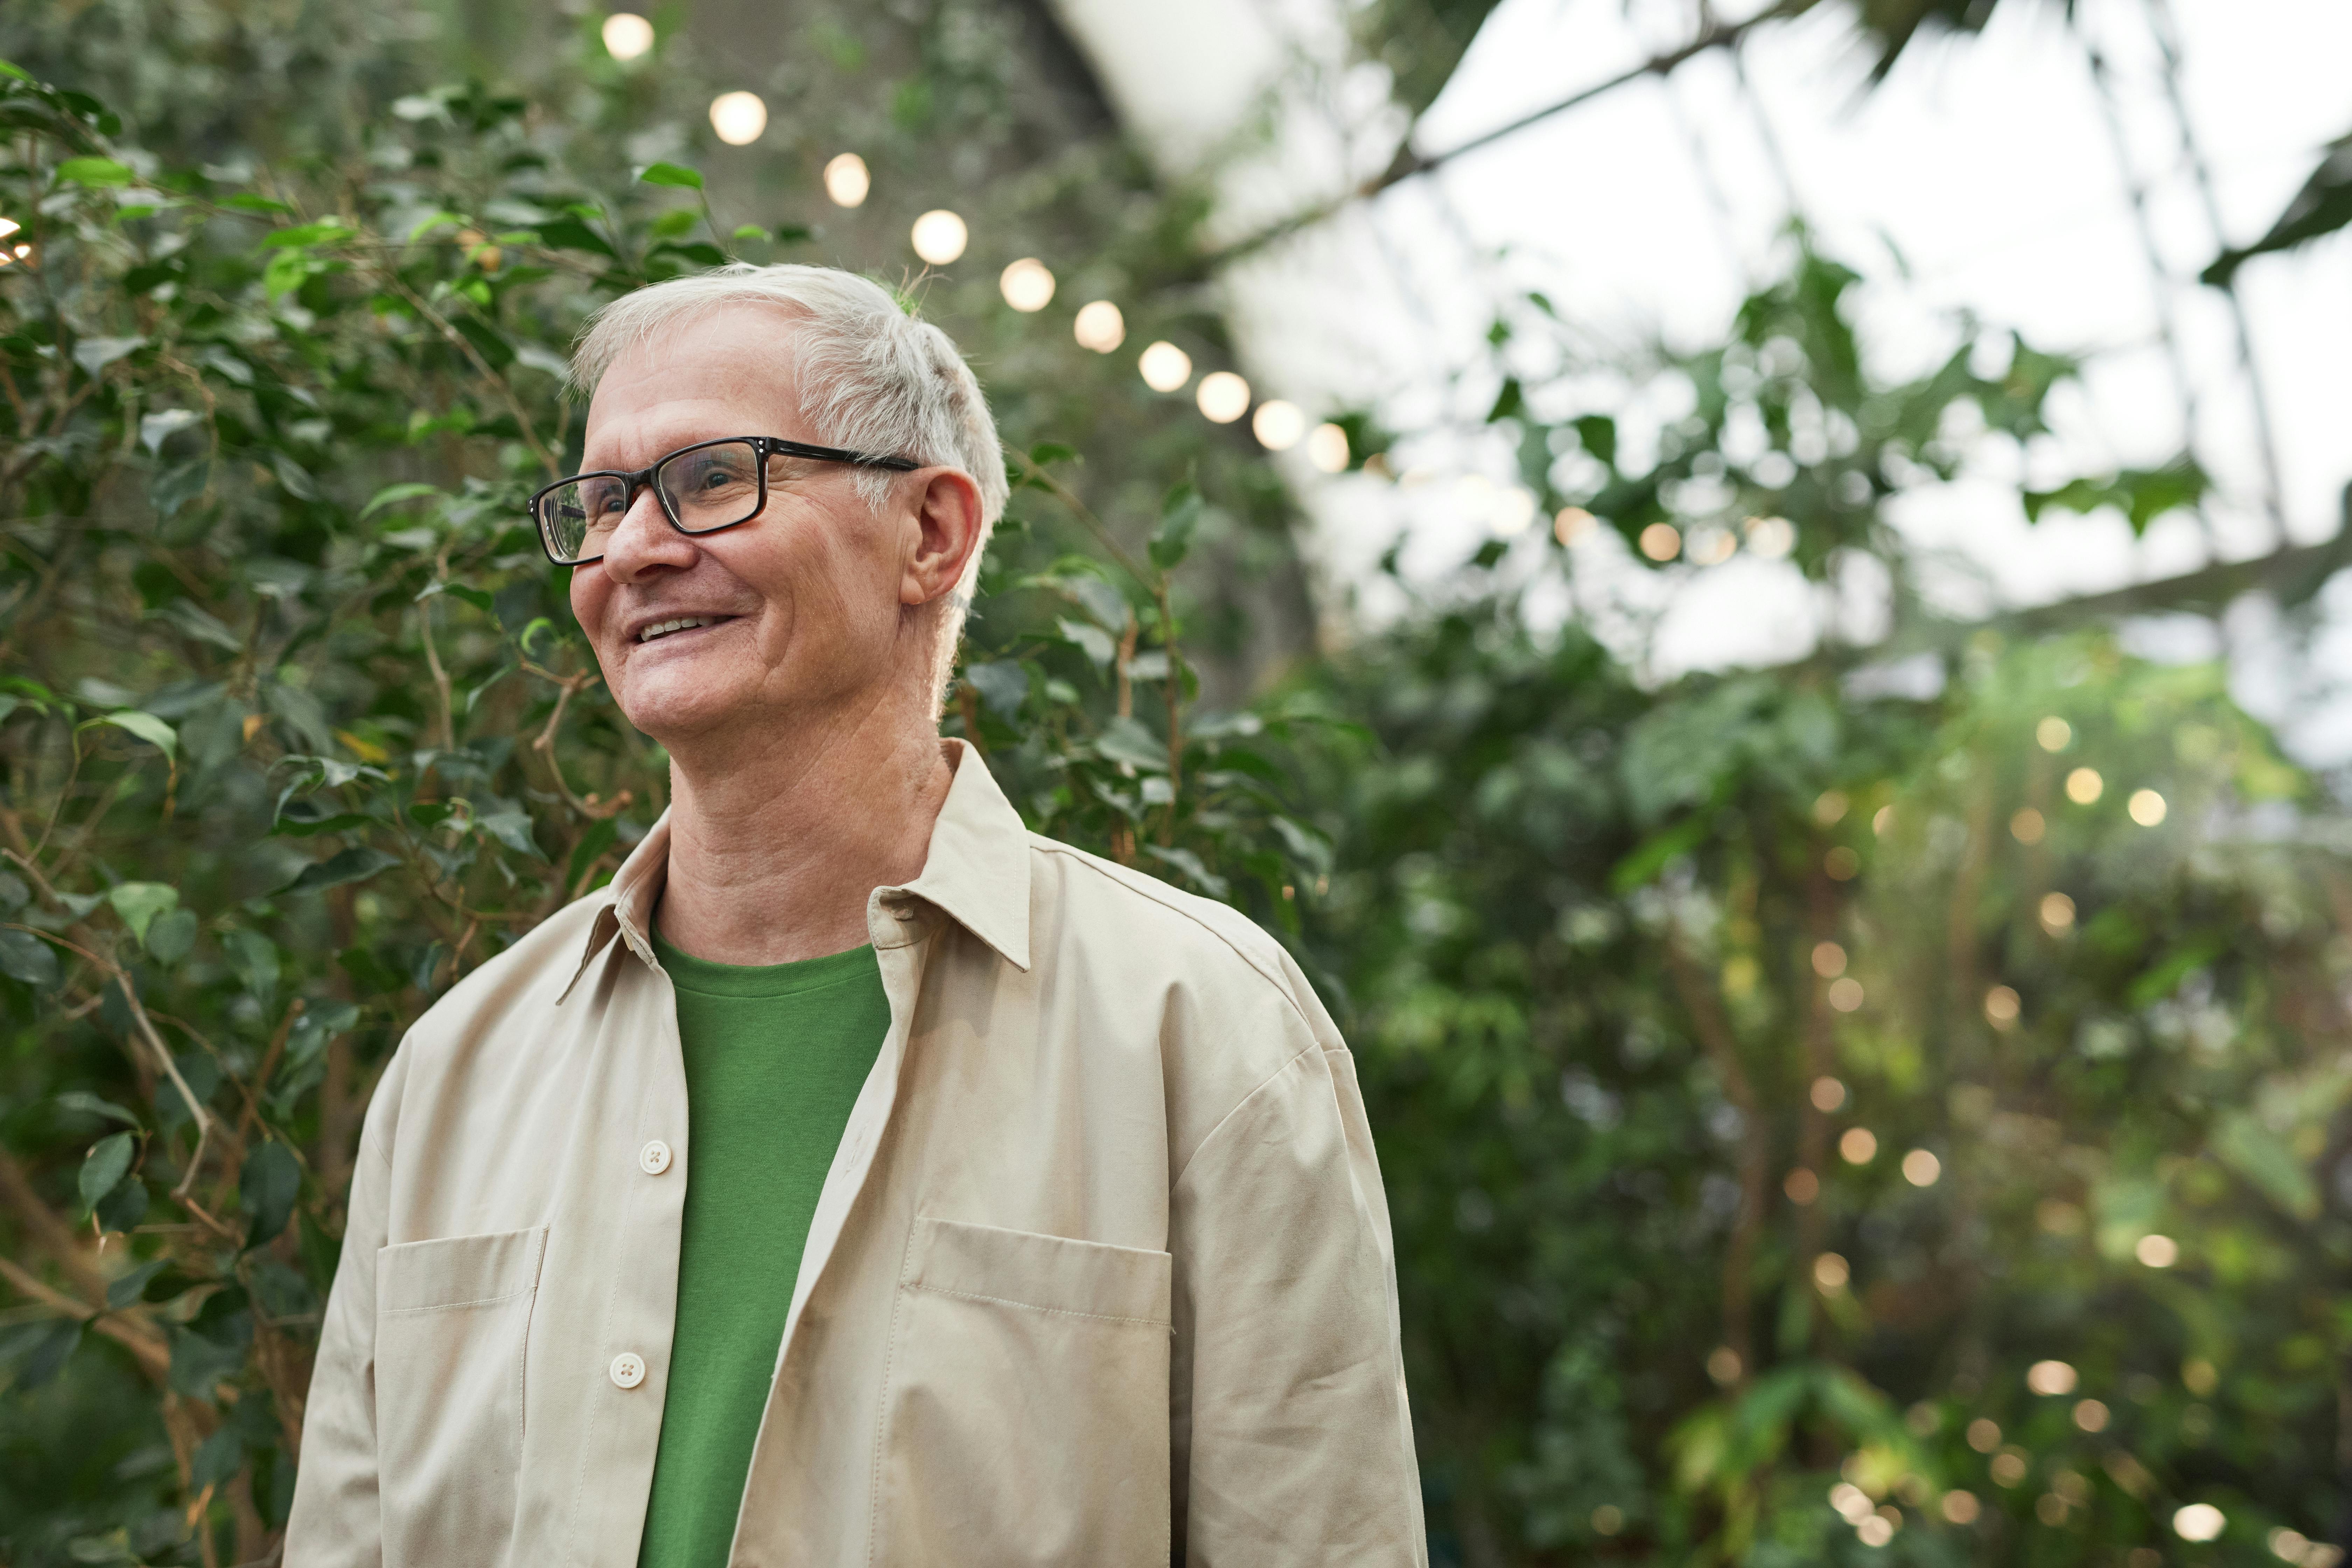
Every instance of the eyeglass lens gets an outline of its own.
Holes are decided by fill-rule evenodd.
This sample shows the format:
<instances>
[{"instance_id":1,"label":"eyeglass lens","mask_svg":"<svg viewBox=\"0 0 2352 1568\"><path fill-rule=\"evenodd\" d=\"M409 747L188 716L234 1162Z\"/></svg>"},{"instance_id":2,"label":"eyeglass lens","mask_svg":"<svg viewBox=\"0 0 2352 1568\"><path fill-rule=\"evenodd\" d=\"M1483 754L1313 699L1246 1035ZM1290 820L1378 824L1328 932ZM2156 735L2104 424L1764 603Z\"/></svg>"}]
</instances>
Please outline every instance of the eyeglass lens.
<instances>
[{"instance_id":1,"label":"eyeglass lens","mask_svg":"<svg viewBox=\"0 0 2352 1568\"><path fill-rule=\"evenodd\" d=\"M713 531L748 521L761 507L760 456L748 442L723 442L676 454L656 468L652 480L669 516L682 531L691 533ZM625 514L631 499L627 482L614 476L589 476L548 492L541 500L541 521L552 552L562 561L578 561L601 556Z\"/></svg>"}]
</instances>

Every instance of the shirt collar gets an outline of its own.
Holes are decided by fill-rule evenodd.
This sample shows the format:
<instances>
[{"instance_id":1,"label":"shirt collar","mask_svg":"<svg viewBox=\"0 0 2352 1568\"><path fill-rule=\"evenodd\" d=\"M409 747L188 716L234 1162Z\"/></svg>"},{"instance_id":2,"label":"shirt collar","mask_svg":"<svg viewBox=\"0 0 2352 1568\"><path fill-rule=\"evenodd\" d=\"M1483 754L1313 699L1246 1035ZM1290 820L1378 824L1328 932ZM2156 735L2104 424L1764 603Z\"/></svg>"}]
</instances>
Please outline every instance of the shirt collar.
<instances>
[{"instance_id":1,"label":"shirt collar","mask_svg":"<svg viewBox=\"0 0 2352 1568\"><path fill-rule=\"evenodd\" d=\"M922 872L904 886L877 888L868 907L919 899L944 911L1018 969L1029 969L1029 860L1026 827L978 753L962 739L944 739L941 743L953 773L950 792L932 826ZM611 901L597 913L565 996L595 957L617 936L642 962L655 965L650 938L655 908L667 880L670 833L667 811L620 866L610 886Z\"/></svg>"}]
</instances>

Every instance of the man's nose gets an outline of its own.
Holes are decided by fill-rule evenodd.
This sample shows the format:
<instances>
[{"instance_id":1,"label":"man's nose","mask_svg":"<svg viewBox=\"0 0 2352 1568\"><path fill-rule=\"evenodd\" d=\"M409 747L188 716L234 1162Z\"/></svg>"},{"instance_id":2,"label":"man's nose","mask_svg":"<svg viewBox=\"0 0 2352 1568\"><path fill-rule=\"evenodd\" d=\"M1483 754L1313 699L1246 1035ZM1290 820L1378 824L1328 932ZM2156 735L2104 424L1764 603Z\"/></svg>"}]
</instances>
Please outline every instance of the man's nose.
<instances>
[{"instance_id":1,"label":"man's nose","mask_svg":"<svg viewBox=\"0 0 2352 1568\"><path fill-rule=\"evenodd\" d=\"M671 526L651 485L637 490L622 519L606 540L604 553L604 569L617 581L629 582L664 569L682 570L693 564L697 548L691 540Z\"/></svg>"}]
</instances>

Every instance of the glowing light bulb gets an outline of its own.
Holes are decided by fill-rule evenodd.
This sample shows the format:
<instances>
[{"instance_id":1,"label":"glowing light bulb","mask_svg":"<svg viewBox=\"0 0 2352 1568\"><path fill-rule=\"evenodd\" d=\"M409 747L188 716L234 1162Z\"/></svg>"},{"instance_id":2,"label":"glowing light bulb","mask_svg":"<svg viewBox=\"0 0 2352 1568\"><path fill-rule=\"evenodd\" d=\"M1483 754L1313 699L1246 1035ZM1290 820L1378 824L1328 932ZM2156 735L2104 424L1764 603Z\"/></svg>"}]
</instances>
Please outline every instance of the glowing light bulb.
<instances>
[{"instance_id":1,"label":"glowing light bulb","mask_svg":"<svg viewBox=\"0 0 2352 1568\"><path fill-rule=\"evenodd\" d=\"M607 16L601 27L602 39L609 54L616 60L630 60L644 55L654 44L656 36L653 25L644 16L620 11Z\"/></svg>"},{"instance_id":2,"label":"glowing light bulb","mask_svg":"<svg viewBox=\"0 0 2352 1568\"><path fill-rule=\"evenodd\" d=\"M871 188L870 174L863 158L854 153L842 153L829 161L823 171L823 183L828 197L837 205L845 208L856 208L866 199Z\"/></svg>"},{"instance_id":3,"label":"glowing light bulb","mask_svg":"<svg viewBox=\"0 0 2352 1568\"><path fill-rule=\"evenodd\" d=\"M1181 388L1191 377L1192 363L1188 354L1175 345L1164 341L1155 341L1145 349L1138 361L1139 370L1147 385L1156 392L1168 393Z\"/></svg>"},{"instance_id":4,"label":"glowing light bulb","mask_svg":"<svg viewBox=\"0 0 2352 1568\"><path fill-rule=\"evenodd\" d=\"M1276 398L1260 405L1252 420L1253 432L1261 444L1271 451L1285 451L1297 445L1306 434L1307 426L1304 414L1297 405Z\"/></svg>"},{"instance_id":5,"label":"glowing light bulb","mask_svg":"<svg viewBox=\"0 0 2352 1568\"><path fill-rule=\"evenodd\" d=\"M1196 401L1202 415L1214 423L1228 424L1239 419L1250 407L1251 392L1246 380L1233 372L1218 371L1203 377L1196 394Z\"/></svg>"},{"instance_id":6,"label":"glowing light bulb","mask_svg":"<svg viewBox=\"0 0 2352 1568\"><path fill-rule=\"evenodd\" d=\"M1041 310L1052 300L1055 289L1055 280L1051 271L1035 258L1024 258L1010 264L1000 276L1000 289L1007 304L1017 311L1031 313Z\"/></svg>"},{"instance_id":7,"label":"glowing light bulb","mask_svg":"<svg viewBox=\"0 0 2352 1568\"><path fill-rule=\"evenodd\" d=\"M1328 474L1338 474L1347 469L1350 460L1349 444L1345 429L1334 423L1325 423L1315 427L1306 437L1306 454L1311 465L1319 471Z\"/></svg>"},{"instance_id":8,"label":"glowing light bulb","mask_svg":"<svg viewBox=\"0 0 2352 1568\"><path fill-rule=\"evenodd\" d=\"M1679 530L1666 522L1654 522L1643 528L1637 539L1640 552L1652 562L1664 563L1674 560L1682 551L1682 536Z\"/></svg>"},{"instance_id":9,"label":"glowing light bulb","mask_svg":"<svg viewBox=\"0 0 2352 1568\"><path fill-rule=\"evenodd\" d=\"M1080 346L1099 353L1108 353L1117 350L1124 341L1126 329L1121 312L1112 301L1097 300L1080 308L1074 321L1074 336Z\"/></svg>"},{"instance_id":10,"label":"glowing light bulb","mask_svg":"<svg viewBox=\"0 0 2352 1568\"><path fill-rule=\"evenodd\" d=\"M910 235L910 242L918 256L929 264L943 266L953 262L963 254L969 241L969 230L963 219L955 213L943 209L935 209L923 214L915 221Z\"/></svg>"},{"instance_id":11,"label":"glowing light bulb","mask_svg":"<svg viewBox=\"0 0 2352 1568\"><path fill-rule=\"evenodd\" d=\"M744 90L734 90L720 94L710 104L709 116L714 131L720 140L730 145L741 146L756 142L764 132L768 121L768 109L758 94Z\"/></svg>"}]
</instances>

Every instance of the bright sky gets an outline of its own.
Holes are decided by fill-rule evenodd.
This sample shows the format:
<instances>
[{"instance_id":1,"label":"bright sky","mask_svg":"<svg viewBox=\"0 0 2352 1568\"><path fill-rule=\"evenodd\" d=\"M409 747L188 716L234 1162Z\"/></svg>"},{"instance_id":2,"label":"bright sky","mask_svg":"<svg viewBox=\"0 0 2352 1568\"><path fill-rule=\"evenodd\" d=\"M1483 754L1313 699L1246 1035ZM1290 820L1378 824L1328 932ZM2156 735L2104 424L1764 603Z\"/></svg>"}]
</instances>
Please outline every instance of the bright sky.
<instances>
[{"instance_id":1,"label":"bright sky","mask_svg":"<svg viewBox=\"0 0 2352 1568\"><path fill-rule=\"evenodd\" d=\"M1234 318L1259 389L1316 407L1379 399L1405 424L1446 407L1452 372L1475 362L1496 293L1512 282L1538 284L1600 342L1720 341L1745 286L1767 269L1792 199L1829 249L1874 279L1858 322L1881 363L1906 372L1947 353L1958 310L2092 361L2084 392L2061 405L2059 439L2024 454L1988 448L1979 479L1920 496L1898 520L1915 540L1952 552L1937 594L1959 612L2043 601L2268 550L2273 542L2254 400L2227 302L2192 280L2220 246L2167 83L2156 8L2146 0L2083 0L2071 28L2056 4L2003 0L1986 35L1917 46L1874 91L1842 15L1766 29L1746 50L1747 87L1721 52L1612 93L1400 187L1229 279ZM2181 95L2228 240L2258 236L2302 183L2323 144L2352 129L2352 8L2336 0L2173 0ZM1328 58L1338 14L1331 0L1215 0L1161 9L1066 0L1075 23L1136 122L1180 163L1199 156L1282 56ZM2251 264L2240 277L2281 471L2286 532L2305 542L2331 534L2352 464L2352 388L2339 371L2352 339L2352 239ZM1851 632L1870 629L1868 583L1825 607L1783 565L1738 555L1720 566L1649 573L1607 536L1577 550L1578 604L1654 671L1787 659L1811 646L1826 616ZM1504 0L1414 138L1421 152L1440 153L1688 38L1692 7L1683 0ZM1465 471L1509 482L1507 454L1450 441L1402 455L1431 478L1410 489L1355 478L1320 486L1314 505L1328 598L1375 616L1390 606L1370 567L1402 531L1411 574L1435 583L1493 531L1493 490L1458 482ZM1397 121L1363 79L1331 72L1295 97L1270 159L1227 175L1227 226L1234 231L1386 163ZM2019 462L2037 483L2166 460L2184 444L2182 377L2161 343L2168 320L2192 396L2195 449L2222 487L2211 541L2185 515L2165 521L2138 542L2115 515L2024 521L2013 497ZM2304 662L2287 656L2258 607L2234 617L2225 635L2246 700L2275 718L2314 760L2352 758L2352 702L2331 692L2352 675L2352 594ZM2212 634L2175 623L2135 634L2152 652L2214 652ZM2140 184L2167 284L2157 283L2129 192ZM1137 13L1185 14L1189 27L1151 27ZM2109 61L2104 95L2089 66L2086 40ZM1456 413L1492 391L1471 385L1453 394Z\"/></svg>"}]
</instances>

